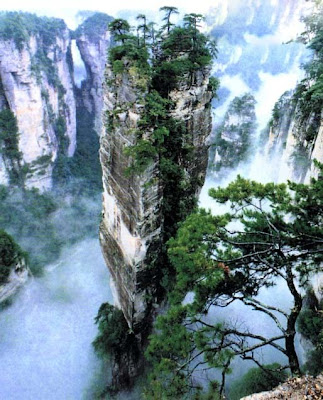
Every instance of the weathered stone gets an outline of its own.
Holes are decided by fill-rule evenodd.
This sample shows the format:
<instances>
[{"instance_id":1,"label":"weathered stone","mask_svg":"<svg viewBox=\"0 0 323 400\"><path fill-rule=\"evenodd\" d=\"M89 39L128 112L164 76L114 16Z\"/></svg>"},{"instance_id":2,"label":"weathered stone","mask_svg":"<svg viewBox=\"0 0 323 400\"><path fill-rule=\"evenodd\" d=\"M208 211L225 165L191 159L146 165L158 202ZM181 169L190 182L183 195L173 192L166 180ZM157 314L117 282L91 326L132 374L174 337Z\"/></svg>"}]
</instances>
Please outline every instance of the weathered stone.
<instances>
[{"instance_id":1,"label":"weathered stone","mask_svg":"<svg viewBox=\"0 0 323 400\"><path fill-rule=\"evenodd\" d=\"M307 118L303 118L299 103L293 97L295 92L291 91L284 94L276 105L278 108L278 115L273 121L270 129L267 150L271 159L275 159L275 163L277 163L277 178L279 181L288 179L294 181L309 183L311 177L317 177L319 171L314 164L314 159L323 162L323 122L321 116L318 123L318 117L313 111ZM306 135L309 130L314 130L313 125L314 118L317 131L311 140L306 139Z\"/></svg>"},{"instance_id":2,"label":"weathered stone","mask_svg":"<svg viewBox=\"0 0 323 400\"><path fill-rule=\"evenodd\" d=\"M102 128L102 120L101 116L103 105L103 91L102 87L104 78L104 74L107 55L107 51L111 41L110 34L107 29L104 34L91 37L84 33L77 38L76 42L80 52L81 56L86 68L87 75L86 79L83 83L82 90L82 100L89 113L95 116L94 124L94 128L96 132L100 133Z\"/></svg>"},{"instance_id":3,"label":"weathered stone","mask_svg":"<svg viewBox=\"0 0 323 400\"><path fill-rule=\"evenodd\" d=\"M10 108L17 119L19 134L19 149L22 153L24 162L30 165L31 173L27 175L26 187L37 187L42 190L52 188L52 174L53 164L58 154L58 141L54 128L55 120L58 116L62 116L66 123L66 130L65 135L69 138L68 156L73 156L76 145L76 112L73 88L74 84L68 62L70 47L70 36L67 27L60 37L57 37L54 44L48 49L47 57L54 62L57 69L57 77L61 88L49 84L49 77L42 70L39 77L33 70L37 51L44 51L41 39L37 36L31 36L20 51L13 40L0 40L0 99L0 109ZM0 173L0 183L8 183L7 174ZM45 163L37 162L43 156L48 156L49 162Z\"/></svg>"},{"instance_id":4,"label":"weathered stone","mask_svg":"<svg viewBox=\"0 0 323 400\"><path fill-rule=\"evenodd\" d=\"M109 65L106 70L104 89L104 108L103 112L105 124L101 137L100 157L103 171L103 215L100 231L100 238L104 256L114 281L113 285L117 297L116 304L120 306L130 327L136 334L140 334L157 300L155 291L160 282L156 282L157 271L153 272L149 261L160 254L164 238L163 234L164 218L161 205L163 200L163 181L161 183L158 156L140 175L125 173L131 164L130 158L125 155L125 148L135 144L137 139L135 132L138 127L138 122L144 110L143 104L148 87L142 84L138 85L136 75L128 72L125 62L125 73L114 76ZM170 114L176 120L183 121L187 129L182 146L191 148L190 159L183 158L178 162L184 170L191 194L197 197L204 182L207 165L207 151L206 138L210 134L212 125L210 107L212 94L208 89L209 70L206 69L195 74L194 85L190 85L184 80L169 95L175 105ZM149 138L150 131L143 133L143 138Z\"/></svg>"},{"instance_id":5,"label":"weathered stone","mask_svg":"<svg viewBox=\"0 0 323 400\"><path fill-rule=\"evenodd\" d=\"M323 397L323 376L320 375L315 378L309 376L305 376L298 378L292 378L287 381L271 391L259 393L244 397L239 400L303 400L307 399L316 400L321 400Z\"/></svg>"}]
</instances>

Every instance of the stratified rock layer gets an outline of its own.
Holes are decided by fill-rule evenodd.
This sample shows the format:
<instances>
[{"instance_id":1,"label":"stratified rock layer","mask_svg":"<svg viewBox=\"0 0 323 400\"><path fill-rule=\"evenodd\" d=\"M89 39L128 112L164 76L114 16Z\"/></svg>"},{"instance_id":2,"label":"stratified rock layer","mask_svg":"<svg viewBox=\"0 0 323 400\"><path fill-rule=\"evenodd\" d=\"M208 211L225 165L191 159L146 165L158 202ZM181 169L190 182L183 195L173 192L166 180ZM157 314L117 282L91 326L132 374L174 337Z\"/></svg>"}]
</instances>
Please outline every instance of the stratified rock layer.
<instances>
[{"instance_id":1,"label":"stratified rock layer","mask_svg":"<svg viewBox=\"0 0 323 400\"><path fill-rule=\"evenodd\" d=\"M142 329L141 323L148 317L152 306L156 301L154 289L158 283L154 280L157 275L151 271L151 259L159 254L163 243L163 231L165 219L161 206L164 194L164 185L160 178L160 170L158 157L139 175L126 173L132 161L125 154L126 147L136 144L136 130L144 109L144 98L148 90L148 82L142 77L138 77L131 68L115 76L108 65L106 72L104 92L104 105L105 125L101 137L101 161L103 172L103 216L100 231L100 237L104 256L111 273L116 294L116 303L122 309L130 327L137 333ZM171 117L184 123L188 132L182 140L182 146L193 148L190 161L184 158L179 161L185 172L185 179L191 193L197 196L204 181L207 164L207 153L206 138L211 130L211 120L210 103L212 94L208 87L209 70L203 70L196 73L193 86L189 86L184 80L169 95L175 105L170 113ZM149 137L151 132L145 132L143 137Z\"/></svg>"}]
</instances>

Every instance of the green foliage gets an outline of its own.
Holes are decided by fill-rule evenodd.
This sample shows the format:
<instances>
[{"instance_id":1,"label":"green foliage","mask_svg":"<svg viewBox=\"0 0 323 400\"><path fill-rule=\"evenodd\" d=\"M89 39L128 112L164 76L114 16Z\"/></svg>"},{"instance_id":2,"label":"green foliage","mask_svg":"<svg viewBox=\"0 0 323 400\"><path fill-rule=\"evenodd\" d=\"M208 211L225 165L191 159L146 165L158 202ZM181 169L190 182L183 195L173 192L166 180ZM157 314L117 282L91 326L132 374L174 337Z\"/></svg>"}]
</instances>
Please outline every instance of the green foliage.
<instances>
[{"instance_id":1,"label":"green foliage","mask_svg":"<svg viewBox=\"0 0 323 400\"><path fill-rule=\"evenodd\" d=\"M165 21L165 24L161 27L162 31L166 29L168 35L173 26L175 25L170 21L172 14L179 14L178 10L176 7L170 6L165 6L160 8L160 11L164 11L165 13L165 15L163 19L161 20Z\"/></svg>"},{"instance_id":2,"label":"green foliage","mask_svg":"<svg viewBox=\"0 0 323 400\"><path fill-rule=\"evenodd\" d=\"M279 99L275 104L274 107L272 111L272 116L270 121L269 124L270 127L276 127L280 119L281 119L288 109L290 105L290 100L292 95L292 91L286 91Z\"/></svg>"},{"instance_id":3,"label":"green foliage","mask_svg":"<svg viewBox=\"0 0 323 400\"><path fill-rule=\"evenodd\" d=\"M291 372L300 373L299 365L294 345L296 330L296 320L302 308L302 295L297 285L306 286L312 273L319 271L323 256L321 245L323 235L322 221L323 213L323 179L313 179L309 185L292 183L284 184L262 184L239 177L225 188L211 189L209 195L220 204L229 203L229 211L221 215L212 215L210 211L199 210L192 214L181 224L176 236L168 242L168 255L176 274L176 281L170 296L171 306L167 313L159 318L156 324L156 332L151 338L146 355L153 364L152 381L154 385L160 376L159 384L166 390L179 390L172 385L180 379L180 386L185 393L189 393L194 383L194 371L206 368L221 368L223 376L230 372L230 364L234 356L251 359L259 363L256 350L270 345L287 355ZM255 326L253 331L244 331L238 323L234 325L218 321L212 322L206 317L210 307L225 307L235 301L240 301L246 305L267 315L280 331L278 335L269 339L260 335ZM256 297L261 288L274 286L278 278L285 280L293 299L293 304L289 312L258 301ZM321 328L313 318L309 328L317 333ZM277 312L286 319L283 326L271 311ZM278 345L277 340L285 340L285 346ZM224 381L218 391L223 395ZM323 170L323 165L317 164Z\"/></svg>"},{"instance_id":4,"label":"green foliage","mask_svg":"<svg viewBox=\"0 0 323 400\"><path fill-rule=\"evenodd\" d=\"M126 156L132 157L135 161L128 171L135 171L138 173L142 173L154 159L157 154L157 150L149 140L142 139L138 139L136 144L130 147L126 148L124 152Z\"/></svg>"},{"instance_id":5,"label":"green foliage","mask_svg":"<svg viewBox=\"0 0 323 400\"><path fill-rule=\"evenodd\" d=\"M165 39L161 43L159 62L156 63L155 72L153 76L153 86L165 97L181 82L187 82L189 86L194 84L195 74L198 70L202 69L210 65L215 54L213 50L214 46L208 37L189 26L177 27L173 28Z\"/></svg>"},{"instance_id":6,"label":"green foliage","mask_svg":"<svg viewBox=\"0 0 323 400\"><path fill-rule=\"evenodd\" d=\"M130 36L124 44L117 46L111 48L109 52L109 60L112 65L114 69L114 72L119 74L125 71L125 64L129 64L128 67L132 66L136 66L141 72L141 74L146 75L150 72L150 67L148 61L148 52L146 47L137 47L137 41L135 36Z\"/></svg>"},{"instance_id":7,"label":"green foliage","mask_svg":"<svg viewBox=\"0 0 323 400\"><path fill-rule=\"evenodd\" d=\"M171 15L178 12L175 7L164 7L160 9L166 12L164 19L166 23L158 34L156 34L153 27L148 23L144 14L137 17L144 22L138 26L138 32L142 31L143 38L137 37L131 34L131 28L127 21L120 19L116 19L109 24L109 29L117 42L121 43L111 49L109 53L109 60L113 67L114 72L118 74L123 72L125 63L116 62L124 59L133 63L145 73L151 74L148 60L149 56L148 47L152 48L151 54L153 58L152 85L163 97L167 97L168 93L177 86L180 81L188 81L189 85L194 84L194 76L195 72L202 68L208 67L212 61L212 57L216 56L216 46L207 36L199 32L199 23L203 18L198 14L190 14L185 16L185 23L183 27L178 26L174 27L170 21ZM215 90L214 80L210 89ZM166 34L162 32L166 29Z\"/></svg>"},{"instance_id":8,"label":"green foliage","mask_svg":"<svg viewBox=\"0 0 323 400\"><path fill-rule=\"evenodd\" d=\"M59 151L63 153L66 153L69 145L69 139L67 135L66 134L66 123L65 119L61 116L58 116L55 122L54 126L55 136L57 137L59 144Z\"/></svg>"},{"instance_id":9,"label":"green foliage","mask_svg":"<svg viewBox=\"0 0 323 400\"><path fill-rule=\"evenodd\" d=\"M108 26L117 43L109 52L109 61L118 81L121 77L117 76L125 73L143 100L144 107L136 130L131 131L133 143L125 149L129 167L125 169L126 174L143 174L146 169L155 165L161 183L162 197L161 212L163 216L163 228L161 234L161 240L164 244L176 231L178 223L185 218L196 205L196 190L202 183L198 178L192 179L187 172L191 167L192 154L194 150L192 139L188 134L188 123L180 122L171 116L174 104L169 97L170 91L182 85L188 87L195 85L201 71L206 74L214 55L214 45L208 37L198 31L201 15L190 14L186 18L184 27L174 26L171 21L172 15L178 12L175 7L163 7L165 24L158 33L152 24L148 23L144 15L137 16L140 23L137 30L137 37L131 34L131 27L122 19L115 20ZM157 255L152 256L149 264L151 273L158 284L157 293L164 293L172 279L173 270L169 263L163 244L156 251ZM111 130L119 124L117 113L110 113L108 117L108 129ZM214 95L218 86L217 80L212 78L207 89ZM138 72L144 77L144 81L138 82ZM116 83L111 81L111 86Z\"/></svg>"},{"instance_id":10,"label":"green foliage","mask_svg":"<svg viewBox=\"0 0 323 400\"><path fill-rule=\"evenodd\" d=\"M17 121L14 115L10 109L5 109L0 112L0 142L2 147L1 152L5 158L10 158L8 159L16 160L21 159L21 154L19 151L18 141L19 139L18 134L18 130Z\"/></svg>"},{"instance_id":11,"label":"green foliage","mask_svg":"<svg viewBox=\"0 0 323 400\"><path fill-rule=\"evenodd\" d=\"M67 28L65 22L61 19L43 17L39 17L34 14L28 13L18 12L0 12L0 38L7 40L13 39L18 49L22 50L23 46L28 43L31 35L37 35L40 37L44 49L48 50L48 48L54 45L57 37L62 37L63 33Z\"/></svg>"},{"instance_id":12,"label":"green foliage","mask_svg":"<svg viewBox=\"0 0 323 400\"><path fill-rule=\"evenodd\" d=\"M304 336L315 344L316 344L320 341L320 335L323 336L323 321L321 313L321 310L317 310L305 309L300 315L298 320L298 324L299 332Z\"/></svg>"},{"instance_id":13,"label":"green foliage","mask_svg":"<svg viewBox=\"0 0 323 400\"><path fill-rule=\"evenodd\" d=\"M213 76L211 76L209 80L209 83L208 90L212 92L212 96L215 97L220 86L220 82L219 79Z\"/></svg>"},{"instance_id":14,"label":"green foliage","mask_svg":"<svg viewBox=\"0 0 323 400\"><path fill-rule=\"evenodd\" d=\"M118 74L122 74L125 70L124 64L123 64L122 60L115 60L114 62L113 60L112 67L113 72L116 76Z\"/></svg>"},{"instance_id":15,"label":"green foliage","mask_svg":"<svg viewBox=\"0 0 323 400\"><path fill-rule=\"evenodd\" d=\"M306 296L307 302L306 306L300 314L297 322L299 332L306 338L311 341L315 348L309 352L304 368L305 371L313 375L317 375L323 371L323 329L322 306L322 302L319 304L313 292L309 291Z\"/></svg>"},{"instance_id":16,"label":"green foliage","mask_svg":"<svg viewBox=\"0 0 323 400\"><path fill-rule=\"evenodd\" d=\"M42 195L35 189L22 192L17 189L9 189L2 187L2 194L0 202L0 228L5 229L19 239L26 251L30 252L30 265L32 272L37 274L40 270L43 260L49 262L54 260L59 254L59 246L58 239L54 232L53 226L48 221L49 216L56 210L57 206L50 195ZM32 243L28 243L30 239Z\"/></svg>"},{"instance_id":17,"label":"green foliage","mask_svg":"<svg viewBox=\"0 0 323 400\"><path fill-rule=\"evenodd\" d=\"M109 23L108 28L111 33L116 41L121 41L123 45L126 41L128 39L132 39L133 37L130 33L131 28L129 24L126 20L122 19L115 19Z\"/></svg>"},{"instance_id":18,"label":"green foliage","mask_svg":"<svg viewBox=\"0 0 323 400\"><path fill-rule=\"evenodd\" d=\"M145 110L138 124L139 128L137 131L137 139L136 144L125 149L125 154L133 158L133 162L129 170L134 172L141 173L156 159L157 155L161 156L161 154L165 152L165 140L169 135L168 107L172 104L170 100L164 99L157 91L153 90L145 96ZM143 134L147 131L151 131L149 137L144 139Z\"/></svg>"},{"instance_id":19,"label":"green foliage","mask_svg":"<svg viewBox=\"0 0 323 400\"><path fill-rule=\"evenodd\" d=\"M5 230L0 229L0 285L4 284L7 282L11 269L15 267L16 263L20 262L26 256L19 246L9 234L4 231Z\"/></svg>"},{"instance_id":20,"label":"green foliage","mask_svg":"<svg viewBox=\"0 0 323 400\"><path fill-rule=\"evenodd\" d=\"M58 141L58 153L53 170L52 176L55 183L58 184L66 184L71 176L70 165L69 167L70 160L67 154L69 143L69 139L66 133L66 121L62 116L58 116L54 123L54 127L55 135Z\"/></svg>"},{"instance_id":21,"label":"green foliage","mask_svg":"<svg viewBox=\"0 0 323 400\"><path fill-rule=\"evenodd\" d=\"M108 303L103 303L100 307L94 323L98 324L99 333L93 343L93 345L97 353L102 357L108 357L114 352L121 352L126 350L128 342L128 334L129 328L121 310L118 309Z\"/></svg>"},{"instance_id":22,"label":"green foliage","mask_svg":"<svg viewBox=\"0 0 323 400\"><path fill-rule=\"evenodd\" d=\"M59 88L60 85L57 68L53 60L48 57L48 53L54 49L56 44L57 38L64 38L64 33L67 29L65 22L61 19L43 17L39 17L34 14L19 12L0 12L0 39L7 40L13 39L18 49L22 50L24 46L29 46L29 41L31 36L36 36L39 44L37 52L33 56L31 62L31 70L37 78L39 83L41 83L43 73L45 74L50 85Z\"/></svg>"},{"instance_id":23,"label":"green foliage","mask_svg":"<svg viewBox=\"0 0 323 400\"><path fill-rule=\"evenodd\" d=\"M47 78L49 84L53 87L57 88L60 84L60 80L59 80L57 68L53 61L48 56L44 48L42 48L37 50L31 61L31 70L37 78L39 84L41 84L42 78L42 71Z\"/></svg>"},{"instance_id":24,"label":"green foliage","mask_svg":"<svg viewBox=\"0 0 323 400\"><path fill-rule=\"evenodd\" d=\"M238 400L242 397L247 396L254 393L258 393L264 391L268 391L279 385L282 382L286 380L288 376L286 372L281 370L279 364L275 363L274 364L264 365L263 368L265 369L256 368L252 368L241 378L233 383L230 388L229 396L230 400Z\"/></svg>"},{"instance_id":25,"label":"green foliage","mask_svg":"<svg viewBox=\"0 0 323 400\"><path fill-rule=\"evenodd\" d=\"M5 160L9 165L8 171L11 184L23 187L24 183L25 176L28 170L22 166L22 154L19 150L19 137L18 130L17 121L14 115L10 109L5 109L0 112L0 152Z\"/></svg>"},{"instance_id":26,"label":"green foliage","mask_svg":"<svg viewBox=\"0 0 323 400\"><path fill-rule=\"evenodd\" d=\"M0 185L0 229L6 230L18 240L21 245L29 254L29 262L32 273L36 275L41 275L44 266L56 260L59 256L63 246L70 245L90 235L96 235L100 217L100 194L96 194L95 201L92 194L90 198L80 196L81 190L78 182L73 193L72 187L66 188L61 193L57 192L40 194L37 189L23 190L13 187L9 188Z\"/></svg>"},{"instance_id":27,"label":"green foliage","mask_svg":"<svg viewBox=\"0 0 323 400\"><path fill-rule=\"evenodd\" d=\"M79 195L89 194L90 195L100 193L102 189L102 171L99 158L99 136L94 128L94 116L88 112L85 108L82 107L77 109L77 135L76 139L77 145L73 157L67 159L68 164L67 173L67 181L73 180L74 178L81 180L78 190Z\"/></svg>"},{"instance_id":28,"label":"green foliage","mask_svg":"<svg viewBox=\"0 0 323 400\"><path fill-rule=\"evenodd\" d=\"M308 355L307 361L304 366L304 370L308 373L315 376L322 373L323 369L323 342L322 333L321 335L321 340L319 344L315 347L315 349L310 351Z\"/></svg>"},{"instance_id":29,"label":"green foliage","mask_svg":"<svg viewBox=\"0 0 323 400\"><path fill-rule=\"evenodd\" d=\"M174 370L178 369L177 359L172 357L175 352L182 359L190 349L190 344L194 333L186 329L181 323L186 314L186 309L180 306L171 308L166 316L158 316L156 323L156 329L161 331L160 336L151 336L148 348L146 352L146 357L153 367L153 372L150 377L150 384L145 393L146 399L180 399L189 389L189 384L183 371L179 370L179 373L174 376Z\"/></svg>"},{"instance_id":30,"label":"green foliage","mask_svg":"<svg viewBox=\"0 0 323 400\"><path fill-rule=\"evenodd\" d=\"M304 139L308 142L313 143L317 135L320 124L321 110L323 106L323 53L322 49L323 39L323 8L321 4L314 13L304 18L305 30L299 37L299 41L306 44L314 53L312 60L307 63L304 67L307 76L299 84L294 95L294 102L298 104L300 112L299 121L303 128L304 134Z\"/></svg>"},{"instance_id":31,"label":"green foliage","mask_svg":"<svg viewBox=\"0 0 323 400\"><path fill-rule=\"evenodd\" d=\"M78 38L83 34L89 36L93 41L97 41L101 39L103 34L108 30L108 24L112 22L112 17L111 17L104 13L97 12L87 18L82 24L78 26L74 33L75 37Z\"/></svg>"}]
</instances>

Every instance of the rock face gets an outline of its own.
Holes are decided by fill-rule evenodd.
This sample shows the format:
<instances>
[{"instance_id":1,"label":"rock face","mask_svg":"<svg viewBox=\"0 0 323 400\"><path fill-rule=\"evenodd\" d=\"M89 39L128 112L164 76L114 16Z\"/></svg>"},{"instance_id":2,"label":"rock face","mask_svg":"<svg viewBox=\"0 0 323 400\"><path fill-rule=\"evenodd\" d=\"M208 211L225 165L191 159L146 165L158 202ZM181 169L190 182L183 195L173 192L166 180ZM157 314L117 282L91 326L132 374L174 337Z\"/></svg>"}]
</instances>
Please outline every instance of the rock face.
<instances>
[{"instance_id":1,"label":"rock face","mask_svg":"<svg viewBox=\"0 0 323 400\"><path fill-rule=\"evenodd\" d=\"M255 140L256 123L255 106L256 101L252 95L248 93L240 97L236 97L230 104L221 125L216 130L215 137L210 156L210 170L218 174L221 171L220 177L224 175L228 169L235 168L241 162L245 160L251 154Z\"/></svg>"},{"instance_id":2,"label":"rock face","mask_svg":"<svg viewBox=\"0 0 323 400\"><path fill-rule=\"evenodd\" d=\"M317 178L318 174L318 170L314 162L315 158L318 162L323 162L323 120L321 114L321 110L311 109L310 103L306 115L304 112L304 103L298 98L297 91L292 91L284 94L275 105L273 112L273 117L270 123L270 128L269 139L267 147L270 159L275 161L278 166L277 171L278 171L277 178L280 181L289 179L295 181L308 183L311 177Z\"/></svg>"},{"instance_id":3,"label":"rock face","mask_svg":"<svg viewBox=\"0 0 323 400\"><path fill-rule=\"evenodd\" d=\"M103 13L97 12L84 21L75 32L76 44L78 48L86 70L86 78L82 83L81 88L81 92L78 96L78 105L84 108L93 120L93 127L99 136L102 128L103 89L104 75L108 49L111 43L111 36L108 27L113 18Z\"/></svg>"},{"instance_id":4,"label":"rock face","mask_svg":"<svg viewBox=\"0 0 323 400\"><path fill-rule=\"evenodd\" d=\"M64 140L68 143L66 150L67 156L72 156L75 150L76 142L76 117L75 102L73 90L74 85L71 65L70 44L70 35L66 25L50 46L44 47L42 35L31 35L20 49L14 40L0 40L0 109L10 108L17 119L19 131L19 149L22 153L24 164L28 166L29 172L26 178L26 187L37 187L42 190L51 188L53 166L59 150L60 143ZM2 172L0 176L1 183L7 183L8 174ZM58 132L59 119L64 120L66 127Z\"/></svg>"},{"instance_id":5,"label":"rock face","mask_svg":"<svg viewBox=\"0 0 323 400\"><path fill-rule=\"evenodd\" d=\"M168 191L160 177L161 167L157 156L140 174L127 171L131 164L131 158L125 154L125 148L136 144L138 124L144 112L144 99L147 94L148 82L126 66L126 72L116 75L107 66L104 90L104 117L105 127L102 132L100 154L103 173L103 215L100 231L100 238L104 256L112 276L116 297L116 303L122 310L130 327L136 333L141 331L143 322L150 314L157 298L156 287L161 282L156 282L158 271L152 271L153 258L159 257L165 239L164 232L169 219L163 206ZM190 160L185 159L184 151L179 163L184 168L186 184L196 197L204 181L207 164L207 153L206 138L211 130L211 122L210 103L212 94L208 87L208 69L196 73L194 85L190 86L182 82L169 95L175 104L169 115L177 121L182 121L187 129L187 133L181 144L183 148L190 146L192 150ZM147 139L151 132L147 131L142 135Z\"/></svg>"},{"instance_id":6,"label":"rock face","mask_svg":"<svg viewBox=\"0 0 323 400\"><path fill-rule=\"evenodd\" d=\"M84 82L82 88L82 100L86 108L90 114L94 115L94 128L96 132L100 133L102 128L103 91L102 87L103 85L105 67L108 49L111 41L110 34L106 28L99 36L93 36L84 32L79 35L76 41L82 58L86 68L87 78Z\"/></svg>"},{"instance_id":7,"label":"rock face","mask_svg":"<svg viewBox=\"0 0 323 400\"><path fill-rule=\"evenodd\" d=\"M12 12L0 16L2 27L0 34L0 112L9 108L17 120L19 139L18 148L22 156L21 165L26 175L25 184L26 188L34 187L44 190L51 189L53 182L58 183L60 175L69 174L70 158L76 155L77 163L80 157L86 158L84 154L90 143L95 141L98 148L98 136L93 139L88 136L100 134L102 122L101 113L103 105L102 85L107 54L107 49L110 44L110 36L108 32L108 23L113 19L104 13L95 13L81 24L72 35L63 20L52 18L40 18L32 14ZM72 40L76 40L86 69L86 76L80 89L74 85L74 74L73 57L71 49ZM0 150L0 183L7 184L12 183L10 177L11 163L2 156ZM11 30L11 24L18 24L17 32ZM94 156L98 171L97 149ZM0 141L0 149L4 144ZM77 139L79 145L76 152Z\"/></svg>"}]
</instances>

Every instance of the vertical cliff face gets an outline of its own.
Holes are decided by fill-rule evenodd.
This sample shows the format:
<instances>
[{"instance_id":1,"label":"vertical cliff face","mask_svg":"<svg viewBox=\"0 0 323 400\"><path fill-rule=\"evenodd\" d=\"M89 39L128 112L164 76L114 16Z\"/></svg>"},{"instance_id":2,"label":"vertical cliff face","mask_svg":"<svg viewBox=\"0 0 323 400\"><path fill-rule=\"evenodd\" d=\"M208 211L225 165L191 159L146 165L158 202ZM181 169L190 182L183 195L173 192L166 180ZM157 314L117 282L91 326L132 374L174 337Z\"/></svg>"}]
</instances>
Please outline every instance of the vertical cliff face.
<instances>
[{"instance_id":1,"label":"vertical cliff face","mask_svg":"<svg viewBox=\"0 0 323 400\"><path fill-rule=\"evenodd\" d=\"M321 162L323 161L323 123L322 116L323 102L322 92L323 76L321 72L323 64L322 45L323 45L322 34L323 33L322 22L323 8L319 5L313 9L313 14L304 18L305 26L305 31L300 35L299 40L306 44L308 49L312 50L312 58L304 65L305 76L303 80L298 84L293 92L284 94L274 107L270 134L269 147L275 153L280 155L280 159L289 167L285 177L294 180L308 182L312 176L317 177L318 173L314 160Z\"/></svg>"},{"instance_id":2,"label":"vertical cliff face","mask_svg":"<svg viewBox=\"0 0 323 400\"><path fill-rule=\"evenodd\" d=\"M87 76L85 81L83 81L81 97L84 106L90 115L94 116L94 128L98 135L101 131L102 125L103 91L102 87L104 78L104 74L107 56L107 52L111 42L110 34L108 30L108 24L113 19L106 14L96 13L87 19L76 31L76 42L86 69Z\"/></svg>"},{"instance_id":3,"label":"vertical cliff face","mask_svg":"<svg viewBox=\"0 0 323 400\"><path fill-rule=\"evenodd\" d=\"M143 298L144 292L137 294L137 272L144 267L143 263L146 255L148 242L160 234L160 223L156 222L160 219L160 196L157 180L152 184L148 183L158 175L154 164L140 176L132 175L126 177L126 170L130 165L129 157L125 155L124 151L127 145L135 143L136 137L134 133L143 110L142 100L147 90L146 81L142 88L137 88L135 79L126 73L116 76L112 72L109 65L106 71L104 90L104 127L101 137L100 157L103 173L103 216L100 231L100 237L104 256L111 273L116 291L116 302L121 307L130 326L132 326L137 313L144 310Z\"/></svg>"},{"instance_id":4,"label":"vertical cliff face","mask_svg":"<svg viewBox=\"0 0 323 400\"><path fill-rule=\"evenodd\" d=\"M76 143L76 119L70 49L70 39L69 32L62 20L58 34L52 33L52 40L48 43L44 43L46 39L41 32L30 33L23 43L17 41L13 38L9 39L1 38L0 43L0 106L2 110L8 108L13 112L17 119L19 134L19 149L22 153L23 163L27 168L26 187L37 187L43 190L51 188L53 166L60 148L70 157L74 154ZM7 183L9 172L1 174L1 183Z\"/></svg>"},{"instance_id":5,"label":"vertical cliff face","mask_svg":"<svg viewBox=\"0 0 323 400\"><path fill-rule=\"evenodd\" d=\"M155 155L140 173L131 171L132 159L127 153L127 148L138 144L138 128L141 129L149 81L143 77L130 65L125 65L125 72L114 75L111 66L107 66L104 90L104 115L105 127L102 132L100 153L103 172L103 216L100 231L100 237L104 256L111 273L116 295L116 302L123 311L129 325L137 333L142 329L141 324L149 314L153 305L157 300L160 271L156 270L155 258L162 257L162 248L165 242L166 232L173 223L172 218L176 211L167 209L164 203L170 204L170 198L176 191L176 185L170 188L162 177L162 169L160 155ZM206 139L211 129L210 103L212 94L208 86L208 69L195 72L194 86L184 81L169 93L169 98L174 102L168 116L185 126L186 133L176 145L182 149L176 163L184 170L184 180L176 182L178 186L183 185L191 196L197 196L204 181L207 164L207 152ZM153 132L148 129L141 136L148 141ZM187 200L183 198L174 200L179 208L179 202ZM169 136L175 133L170 131Z\"/></svg>"},{"instance_id":6,"label":"vertical cliff face","mask_svg":"<svg viewBox=\"0 0 323 400\"><path fill-rule=\"evenodd\" d=\"M98 137L101 127L101 113L103 105L102 85L107 54L107 48L111 44L107 27L112 18L105 14L96 13L84 21L75 32L71 33L63 20L52 18L40 18L33 14L13 12L0 15L0 110L10 110L17 120L18 138L16 158L20 157L18 168L8 155L9 151L0 151L0 183L13 184L12 170L20 170L21 180L28 187L36 187L42 190L50 189L54 183L59 184L68 180L72 176L84 179L85 170L89 176L92 167L100 182L100 168L98 158ZM74 83L74 69L71 48L72 40L76 40L87 72L81 88L77 88ZM0 134L0 148L4 149L6 144ZM14 31L10 29L13 25L17 27Z\"/></svg>"},{"instance_id":7,"label":"vertical cliff face","mask_svg":"<svg viewBox=\"0 0 323 400\"><path fill-rule=\"evenodd\" d=\"M274 158L280 166L277 170L279 180L286 179L302 182L309 182L311 177L317 177L318 171L314 163L315 158L318 162L323 162L323 121L321 117L321 113L314 110L310 111L305 119L301 108L302 106L298 99L295 92L289 92L284 94L276 104L273 113L273 117L270 124L270 128L268 148L270 158ZM287 170L283 167L287 165Z\"/></svg>"},{"instance_id":8,"label":"vertical cliff face","mask_svg":"<svg viewBox=\"0 0 323 400\"><path fill-rule=\"evenodd\" d=\"M246 160L253 150L255 139L256 124L255 105L256 101L252 95L248 93L240 97L236 97L230 104L221 124L216 130L215 136L210 155L210 171L216 173L220 177L226 174L227 170L236 167L242 161Z\"/></svg>"}]
</instances>

